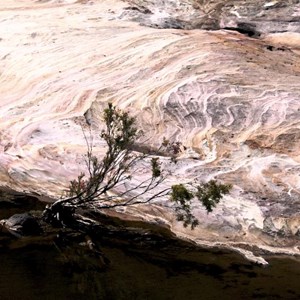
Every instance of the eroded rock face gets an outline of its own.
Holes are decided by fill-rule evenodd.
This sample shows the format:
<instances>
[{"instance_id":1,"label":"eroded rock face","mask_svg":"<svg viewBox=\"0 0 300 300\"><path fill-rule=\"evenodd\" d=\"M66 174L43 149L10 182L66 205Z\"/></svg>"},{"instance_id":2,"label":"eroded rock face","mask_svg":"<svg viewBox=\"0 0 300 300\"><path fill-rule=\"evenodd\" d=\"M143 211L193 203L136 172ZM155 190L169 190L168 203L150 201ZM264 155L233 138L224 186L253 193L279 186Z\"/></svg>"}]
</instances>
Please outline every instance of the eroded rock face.
<instances>
[{"instance_id":1,"label":"eroded rock face","mask_svg":"<svg viewBox=\"0 0 300 300\"><path fill-rule=\"evenodd\" d=\"M167 222L177 234L198 240L263 244L275 247L289 245L299 252L300 203L299 196L300 176L299 153L300 87L299 83L300 63L299 1L133 1L128 2L108 1L26 1L16 0L0 3L0 69L1 73L0 132L0 177L2 184L21 191L35 192L55 198L61 195L68 182L85 169L83 157L86 147L81 128L98 128L102 126L101 113L106 103L110 101L134 115L144 133L144 142L157 147L165 137L171 141L181 141L187 148L175 166L168 166L171 172L170 183L195 179L206 180L216 178L234 185L233 191L212 214L207 215L203 208L195 207L202 224L193 233L177 223L171 209L157 205L127 210L127 212L156 222ZM104 143L95 136L96 151L101 155L105 152ZM142 167L137 181L147 175Z\"/></svg>"},{"instance_id":2,"label":"eroded rock face","mask_svg":"<svg viewBox=\"0 0 300 300\"><path fill-rule=\"evenodd\" d=\"M278 0L274 1L266 0L264 1L250 0L213 0L209 1L203 0L132 0L127 2L131 5L126 7L121 15L121 19L128 19L139 22L142 25L160 28L191 29L204 29L208 30L225 29L235 30L244 34L254 37L258 37L266 33L291 32L300 32L300 23L299 19L300 13L300 4L298 0Z\"/></svg>"}]
</instances>

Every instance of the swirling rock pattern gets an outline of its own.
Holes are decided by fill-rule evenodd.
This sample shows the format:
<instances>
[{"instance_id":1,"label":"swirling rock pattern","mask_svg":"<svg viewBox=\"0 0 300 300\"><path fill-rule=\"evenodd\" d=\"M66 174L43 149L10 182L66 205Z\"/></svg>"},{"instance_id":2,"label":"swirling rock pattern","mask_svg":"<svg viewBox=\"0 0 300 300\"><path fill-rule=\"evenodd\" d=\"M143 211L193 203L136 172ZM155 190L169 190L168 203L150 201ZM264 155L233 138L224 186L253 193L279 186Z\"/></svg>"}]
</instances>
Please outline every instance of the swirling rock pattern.
<instances>
[{"instance_id":1,"label":"swirling rock pattern","mask_svg":"<svg viewBox=\"0 0 300 300\"><path fill-rule=\"evenodd\" d=\"M189 238L213 242L240 243L244 242L275 247L291 246L290 251L299 252L300 218L299 210L300 166L299 148L300 144L300 84L300 37L298 20L300 9L298 1L138 1L33 1L11 0L0 4L0 117L0 172L1 184L19 190L55 197L59 196L69 181L85 168L83 157L86 149L81 127L101 127L101 111L109 100L136 116L148 145L158 146L165 137L172 141L181 141L187 148L172 171L171 181L194 179L205 180L216 178L235 185L233 191L210 216L200 207L195 209L202 221L200 227L192 232L176 222L170 209L157 205L128 209L127 213L170 224L174 231ZM100 155L105 151L103 142L95 137L95 144Z\"/></svg>"}]
</instances>

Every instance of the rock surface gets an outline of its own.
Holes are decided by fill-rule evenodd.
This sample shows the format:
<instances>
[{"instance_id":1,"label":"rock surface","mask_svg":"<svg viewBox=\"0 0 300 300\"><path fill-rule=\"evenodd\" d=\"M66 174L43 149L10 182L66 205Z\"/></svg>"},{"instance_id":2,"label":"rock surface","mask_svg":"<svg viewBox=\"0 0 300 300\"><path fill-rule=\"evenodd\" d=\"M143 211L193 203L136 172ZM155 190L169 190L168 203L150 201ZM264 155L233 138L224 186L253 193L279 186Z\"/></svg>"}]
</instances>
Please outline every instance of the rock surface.
<instances>
[{"instance_id":1,"label":"rock surface","mask_svg":"<svg viewBox=\"0 0 300 300\"><path fill-rule=\"evenodd\" d=\"M31 214L27 213L24 213L20 214L16 214L10 217L9 219L0 221L0 225L4 227L7 231L18 237L32 235L39 235L42 231L40 226L37 220Z\"/></svg>"},{"instance_id":2,"label":"rock surface","mask_svg":"<svg viewBox=\"0 0 300 300\"><path fill-rule=\"evenodd\" d=\"M31 1L13 0L0 3L0 91L1 95L0 112L0 183L16 190L36 193L54 198L61 195L68 182L85 169L83 155L86 150L82 129L91 124L93 128L101 127L101 111L109 100L138 118L146 143L157 147L165 137L171 141L181 141L187 148L173 170L170 166L171 182L195 179L206 180L213 178L235 185L233 191L212 214L207 215L203 208L195 207L202 224L193 232L177 223L171 209L159 203L146 207L131 208L123 212L155 222L168 223L178 235L203 243L247 243L299 254L300 210L300 154L300 102L300 52L299 1L190 1L186 0L178 1L79 1L71 0ZM95 137L95 145L100 156L104 152L103 142ZM146 175L142 168L136 180Z\"/></svg>"}]
</instances>

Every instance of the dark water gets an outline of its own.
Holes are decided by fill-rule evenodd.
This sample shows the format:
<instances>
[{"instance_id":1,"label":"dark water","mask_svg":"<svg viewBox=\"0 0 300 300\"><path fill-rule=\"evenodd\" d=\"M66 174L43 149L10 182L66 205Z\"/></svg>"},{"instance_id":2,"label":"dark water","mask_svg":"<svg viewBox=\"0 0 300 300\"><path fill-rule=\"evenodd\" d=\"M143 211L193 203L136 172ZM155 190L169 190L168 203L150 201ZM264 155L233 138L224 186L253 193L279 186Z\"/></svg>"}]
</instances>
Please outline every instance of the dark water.
<instances>
[{"instance_id":1,"label":"dark water","mask_svg":"<svg viewBox=\"0 0 300 300\"><path fill-rule=\"evenodd\" d=\"M173 299L300 299L300 262L289 258L267 258L271 265L264 268L250 263L233 253L217 250L204 250L185 243L164 237L156 237L150 234L142 236L122 234L108 234L99 240L99 246L106 260L106 264L97 256L91 254L84 245L77 243L69 244L64 247L57 247L57 243L46 237L9 240L8 236L0 235L0 300L33 299ZM7 209L0 208L0 213L7 213Z\"/></svg>"}]
</instances>

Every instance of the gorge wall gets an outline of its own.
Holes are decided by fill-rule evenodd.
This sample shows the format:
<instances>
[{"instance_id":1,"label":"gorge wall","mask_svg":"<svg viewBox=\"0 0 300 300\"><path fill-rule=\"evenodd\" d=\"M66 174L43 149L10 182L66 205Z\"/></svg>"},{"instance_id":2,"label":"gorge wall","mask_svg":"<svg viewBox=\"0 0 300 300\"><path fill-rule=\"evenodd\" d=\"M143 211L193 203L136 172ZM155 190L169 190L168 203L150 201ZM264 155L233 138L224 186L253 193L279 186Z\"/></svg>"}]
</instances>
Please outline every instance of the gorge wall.
<instances>
[{"instance_id":1,"label":"gorge wall","mask_svg":"<svg viewBox=\"0 0 300 300\"><path fill-rule=\"evenodd\" d=\"M299 254L300 218L300 83L300 1L231 1L151 0L113 1L55 0L51 1L11 0L0 3L0 152L0 185L34 194L48 196L50 200L60 196L69 181L86 168L83 159L86 147L81 127L101 127L101 112L108 101L136 116L147 145L158 146L165 137L171 141L181 141L187 148L174 168L170 166L170 182L193 180L208 180L214 178L234 185L231 195L226 197L214 212L207 215L203 208L196 206L195 210L202 224L192 232L177 223L168 203L158 202L151 206L126 209L126 213L152 221L167 223L178 234L202 243L221 243L235 245L246 243L270 249ZM100 156L105 151L103 142L95 136L95 145ZM136 180L148 172L142 168Z\"/></svg>"}]
</instances>

